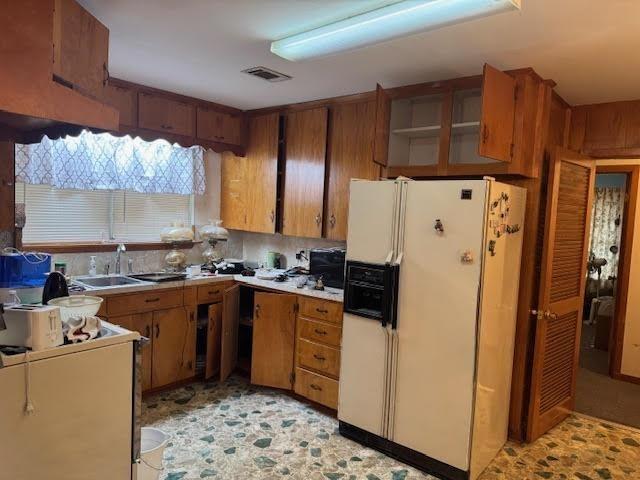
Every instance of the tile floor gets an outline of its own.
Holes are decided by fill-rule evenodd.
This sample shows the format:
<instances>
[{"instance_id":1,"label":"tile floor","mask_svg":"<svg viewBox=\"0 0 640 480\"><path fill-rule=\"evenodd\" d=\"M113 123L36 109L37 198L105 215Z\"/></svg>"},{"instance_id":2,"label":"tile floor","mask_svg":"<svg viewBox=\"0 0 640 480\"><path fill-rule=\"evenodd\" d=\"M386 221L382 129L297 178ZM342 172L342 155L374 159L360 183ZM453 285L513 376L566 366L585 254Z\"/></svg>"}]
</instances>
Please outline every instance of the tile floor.
<instances>
[{"instance_id":1,"label":"tile floor","mask_svg":"<svg viewBox=\"0 0 640 480\"><path fill-rule=\"evenodd\" d=\"M337 432L337 420L279 391L251 386L244 379L233 377L224 383L199 383L145 399L143 410L143 424L160 428L172 436L165 453L165 470L160 478L164 480L221 479L283 479L406 480L434 478L342 437ZM532 445L521 446L509 443L482 476L482 480L505 479L576 479L581 480L640 479L640 431L619 427L576 414Z\"/></svg>"}]
</instances>

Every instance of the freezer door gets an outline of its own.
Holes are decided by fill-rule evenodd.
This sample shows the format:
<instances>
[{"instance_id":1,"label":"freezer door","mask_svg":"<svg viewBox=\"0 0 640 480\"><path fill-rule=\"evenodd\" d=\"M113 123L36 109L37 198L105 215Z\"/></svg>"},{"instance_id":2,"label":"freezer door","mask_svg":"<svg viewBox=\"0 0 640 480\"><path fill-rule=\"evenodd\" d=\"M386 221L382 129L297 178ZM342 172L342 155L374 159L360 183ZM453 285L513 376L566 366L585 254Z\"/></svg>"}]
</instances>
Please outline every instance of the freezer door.
<instances>
[{"instance_id":1,"label":"freezer door","mask_svg":"<svg viewBox=\"0 0 640 480\"><path fill-rule=\"evenodd\" d=\"M403 241L398 245L403 257L400 273L398 324L393 336L393 379L390 406L390 436L393 441L464 471L468 471L471 433L476 349L476 325L482 258L485 210L488 182L483 180L441 180L407 183Z\"/></svg>"},{"instance_id":2,"label":"freezer door","mask_svg":"<svg viewBox=\"0 0 640 480\"><path fill-rule=\"evenodd\" d=\"M388 383L390 352L390 325L384 328L381 319L369 318L346 312L343 319L343 326L338 415L340 420L380 436L385 434L387 423ZM378 264L383 264L396 256L398 206L401 183L390 181L351 181L350 192L349 221L347 248L347 260Z\"/></svg>"}]
</instances>

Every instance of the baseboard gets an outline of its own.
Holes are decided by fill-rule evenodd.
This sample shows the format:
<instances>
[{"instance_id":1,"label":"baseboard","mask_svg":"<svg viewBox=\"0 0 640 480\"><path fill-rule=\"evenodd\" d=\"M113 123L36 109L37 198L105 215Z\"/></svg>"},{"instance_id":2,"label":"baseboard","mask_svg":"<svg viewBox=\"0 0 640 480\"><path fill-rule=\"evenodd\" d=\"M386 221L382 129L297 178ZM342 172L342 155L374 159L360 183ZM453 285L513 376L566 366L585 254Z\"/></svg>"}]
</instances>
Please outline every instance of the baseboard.
<instances>
[{"instance_id":1,"label":"baseboard","mask_svg":"<svg viewBox=\"0 0 640 480\"><path fill-rule=\"evenodd\" d=\"M469 480L469 472L461 470L416 451L398 444L344 422L339 421L339 433L345 437L372 448L400 461L427 473L438 477L445 480Z\"/></svg>"},{"instance_id":2,"label":"baseboard","mask_svg":"<svg viewBox=\"0 0 640 480\"><path fill-rule=\"evenodd\" d=\"M615 373L613 376L614 379L627 382L636 384L640 384L640 378L627 375L620 373Z\"/></svg>"}]
</instances>

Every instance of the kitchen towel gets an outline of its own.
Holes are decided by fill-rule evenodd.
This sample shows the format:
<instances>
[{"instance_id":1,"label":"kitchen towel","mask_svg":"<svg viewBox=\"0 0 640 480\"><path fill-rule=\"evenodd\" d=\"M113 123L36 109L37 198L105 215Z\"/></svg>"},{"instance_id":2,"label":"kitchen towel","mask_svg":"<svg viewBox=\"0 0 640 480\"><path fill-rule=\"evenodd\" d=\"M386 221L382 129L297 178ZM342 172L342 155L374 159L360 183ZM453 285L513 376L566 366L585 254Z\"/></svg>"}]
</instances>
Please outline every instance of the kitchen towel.
<instances>
[{"instance_id":1,"label":"kitchen towel","mask_svg":"<svg viewBox=\"0 0 640 480\"><path fill-rule=\"evenodd\" d=\"M96 338L99 334L101 329L101 321L99 317L93 316L73 316L66 321L64 327L64 335L71 343L75 343Z\"/></svg>"}]
</instances>

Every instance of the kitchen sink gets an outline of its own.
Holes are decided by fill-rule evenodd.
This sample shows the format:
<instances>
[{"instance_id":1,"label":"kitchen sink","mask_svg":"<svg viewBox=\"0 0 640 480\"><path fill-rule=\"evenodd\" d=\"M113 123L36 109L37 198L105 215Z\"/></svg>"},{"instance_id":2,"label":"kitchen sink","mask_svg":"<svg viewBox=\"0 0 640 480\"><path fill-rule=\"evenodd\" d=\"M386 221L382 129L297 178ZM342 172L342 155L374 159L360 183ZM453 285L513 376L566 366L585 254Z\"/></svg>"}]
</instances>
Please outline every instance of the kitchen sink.
<instances>
[{"instance_id":1,"label":"kitchen sink","mask_svg":"<svg viewBox=\"0 0 640 480\"><path fill-rule=\"evenodd\" d=\"M110 276L82 277L75 278L74 282L82 286L94 288L121 286L136 284L141 284L146 282L122 275L112 275Z\"/></svg>"}]
</instances>

